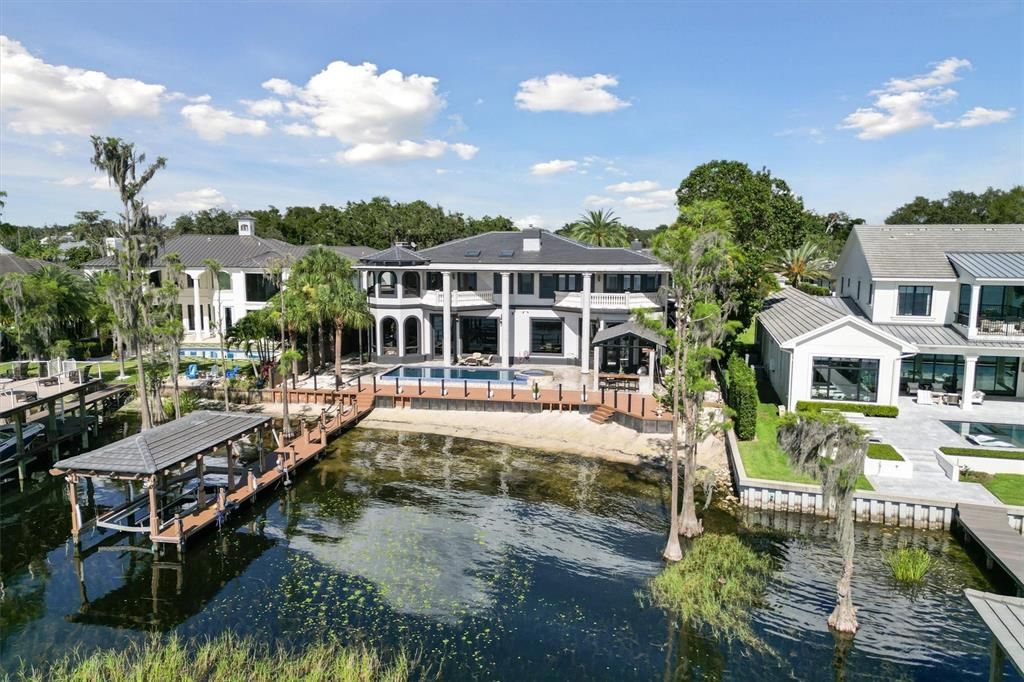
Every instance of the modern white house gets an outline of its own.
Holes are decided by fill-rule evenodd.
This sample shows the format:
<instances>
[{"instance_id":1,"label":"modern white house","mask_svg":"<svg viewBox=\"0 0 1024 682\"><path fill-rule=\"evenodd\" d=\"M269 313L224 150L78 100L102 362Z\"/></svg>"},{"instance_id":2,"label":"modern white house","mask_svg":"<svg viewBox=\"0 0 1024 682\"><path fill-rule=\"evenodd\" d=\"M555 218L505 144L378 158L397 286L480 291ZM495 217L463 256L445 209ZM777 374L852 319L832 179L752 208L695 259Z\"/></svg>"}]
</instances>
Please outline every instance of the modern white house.
<instances>
[{"instance_id":1,"label":"modern white house","mask_svg":"<svg viewBox=\"0 0 1024 682\"><path fill-rule=\"evenodd\" d=\"M758 318L757 337L765 370L776 392L790 410L800 399L895 404L901 394L913 395L921 389L945 394L967 411L987 396L1024 399L1024 225L895 226L855 226L836 264L833 297L812 296L788 287L768 298Z\"/></svg>"},{"instance_id":2,"label":"modern white house","mask_svg":"<svg viewBox=\"0 0 1024 682\"><path fill-rule=\"evenodd\" d=\"M361 258L357 266L375 321L371 344L376 361L395 364L437 359L449 366L465 355L479 353L506 367L516 363L577 365L586 373L594 366L601 371L633 374L649 360L645 351L652 344L633 328L624 326L622 335L604 334L598 347L593 340L604 329L627 322L636 308L658 314L666 304L659 291L670 270L636 243L630 248L593 247L544 230L530 229L521 231L485 233L417 251L412 245L402 244Z\"/></svg>"},{"instance_id":3,"label":"modern white house","mask_svg":"<svg viewBox=\"0 0 1024 682\"><path fill-rule=\"evenodd\" d=\"M292 245L280 240L257 237L255 233L255 219L250 216L241 216L238 220L238 232L234 235L186 234L168 240L160 250L152 277L156 284L166 271L161 260L167 254L177 254L184 268L186 283L180 298L181 313L185 332L185 343L210 343L218 340L218 328L228 329L248 312L263 308L278 289L267 273L271 264L281 259L297 260L313 247ZM108 239L105 256L83 264L83 271L92 272L116 267L112 252L119 247L115 240ZM358 246L340 247L327 247L354 261L373 252L371 248ZM204 265L208 258L218 262L222 270L216 283Z\"/></svg>"}]
</instances>

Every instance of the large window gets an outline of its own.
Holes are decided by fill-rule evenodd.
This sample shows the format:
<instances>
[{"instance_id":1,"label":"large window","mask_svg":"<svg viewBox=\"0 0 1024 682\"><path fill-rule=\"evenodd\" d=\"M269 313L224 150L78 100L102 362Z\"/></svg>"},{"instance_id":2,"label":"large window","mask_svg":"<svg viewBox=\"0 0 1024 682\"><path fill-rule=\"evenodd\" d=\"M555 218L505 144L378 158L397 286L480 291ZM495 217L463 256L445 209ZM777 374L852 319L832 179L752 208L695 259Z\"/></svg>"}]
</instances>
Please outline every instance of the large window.
<instances>
[{"instance_id":1,"label":"large window","mask_svg":"<svg viewBox=\"0 0 1024 682\"><path fill-rule=\"evenodd\" d=\"M426 272L426 289L431 291L442 290L443 286L442 277L442 273L438 272Z\"/></svg>"},{"instance_id":2,"label":"large window","mask_svg":"<svg viewBox=\"0 0 1024 682\"><path fill-rule=\"evenodd\" d=\"M531 353L550 354L563 354L563 324L561 320L551 320L533 319L531 323Z\"/></svg>"},{"instance_id":3,"label":"large window","mask_svg":"<svg viewBox=\"0 0 1024 682\"><path fill-rule=\"evenodd\" d=\"M987 320L1017 320L1024 317L1024 286L981 286L980 317Z\"/></svg>"},{"instance_id":4,"label":"large window","mask_svg":"<svg viewBox=\"0 0 1024 682\"><path fill-rule=\"evenodd\" d=\"M900 286L898 289L898 315L903 316L930 316L932 297L932 286Z\"/></svg>"},{"instance_id":5,"label":"large window","mask_svg":"<svg viewBox=\"0 0 1024 682\"><path fill-rule=\"evenodd\" d=\"M402 278L403 292L403 296L408 297L416 297L420 296L420 277L418 273L408 271L403 273Z\"/></svg>"},{"instance_id":6,"label":"large window","mask_svg":"<svg viewBox=\"0 0 1024 682\"><path fill-rule=\"evenodd\" d=\"M534 295L534 273L517 273L518 293L520 295Z\"/></svg>"},{"instance_id":7,"label":"large window","mask_svg":"<svg viewBox=\"0 0 1024 682\"><path fill-rule=\"evenodd\" d=\"M987 356L980 356L977 362L976 368L975 389L983 391L990 395L1015 396L1018 378L1018 368L1019 358L1015 357Z\"/></svg>"},{"instance_id":8,"label":"large window","mask_svg":"<svg viewBox=\"0 0 1024 682\"><path fill-rule=\"evenodd\" d=\"M377 280L376 295L379 297L397 297L397 277L394 271L383 271L378 273Z\"/></svg>"},{"instance_id":9,"label":"large window","mask_svg":"<svg viewBox=\"0 0 1024 682\"><path fill-rule=\"evenodd\" d=\"M877 401L877 391L879 360L836 357L814 357L813 362L811 397L816 399L844 401L873 402Z\"/></svg>"},{"instance_id":10,"label":"large window","mask_svg":"<svg viewBox=\"0 0 1024 682\"><path fill-rule=\"evenodd\" d=\"M964 367L962 355L920 354L903 360L901 364L901 390L913 394L915 390L921 388L938 391L955 392L961 390L964 376Z\"/></svg>"},{"instance_id":11,"label":"large window","mask_svg":"<svg viewBox=\"0 0 1024 682\"><path fill-rule=\"evenodd\" d=\"M493 273L492 289L494 293L498 294L502 293L501 283L502 281L502 277L500 273Z\"/></svg>"},{"instance_id":12,"label":"large window","mask_svg":"<svg viewBox=\"0 0 1024 682\"><path fill-rule=\"evenodd\" d=\"M539 298L544 299L554 299L554 294L556 287L556 280L555 275L542 273L539 276Z\"/></svg>"},{"instance_id":13,"label":"large window","mask_svg":"<svg viewBox=\"0 0 1024 682\"><path fill-rule=\"evenodd\" d=\"M959 287L959 295L956 322L963 324L968 324L970 312L972 292L972 287L968 284L961 284Z\"/></svg>"},{"instance_id":14,"label":"large window","mask_svg":"<svg viewBox=\"0 0 1024 682\"><path fill-rule=\"evenodd\" d=\"M656 274L606 274L604 277L604 291L608 293L639 292L654 292L658 291L660 284L660 276Z\"/></svg>"},{"instance_id":15,"label":"large window","mask_svg":"<svg viewBox=\"0 0 1024 682\"><path fill-rule=\"evenodd\" d=\"M258 273L246 273L246 300L252 302L264 302L269 300L273 295L277 293L277 288L269 277Z\"/></svg>"},{"instance_id":16,"label":"large window","mask_svg":"<svg viewBox=\"0 0 1024 682\"><path fill-rule=\"evenodd\" d=\"M461 352L467 353L498 354L498 320L494 318L463 317L459 319L461 339Z\"/></svg>"},{"instance_id":17,"label":"large window","mask_svg":"<svg viewBox=\"0 0 1024 682\"><path fill-rule=\"evenodd\" d=\"M463 272L457 274L457 289L460 291L477 291L477 273L467 273Z\"/></svg>"},{"instance_id":18,"label":"large window","mask_svg":"<svg viewBox=\"0 0 1024 682\"><path fill-rule=\"evenodd\" d=\"M232 283L231 274L226 272L218 272L218 290L232 290Z\"/></svg>"},{"instance_id":19,"label":"large window","mask_svg":"<svg viewBox=\"0 0 1024 682\"><path fill-rule=\"evenodd\" d=\"M573 273L568 274L560 274L556 275L556 291L573 292L582 291L582 275Z\"/></svg>"}]
</instances>

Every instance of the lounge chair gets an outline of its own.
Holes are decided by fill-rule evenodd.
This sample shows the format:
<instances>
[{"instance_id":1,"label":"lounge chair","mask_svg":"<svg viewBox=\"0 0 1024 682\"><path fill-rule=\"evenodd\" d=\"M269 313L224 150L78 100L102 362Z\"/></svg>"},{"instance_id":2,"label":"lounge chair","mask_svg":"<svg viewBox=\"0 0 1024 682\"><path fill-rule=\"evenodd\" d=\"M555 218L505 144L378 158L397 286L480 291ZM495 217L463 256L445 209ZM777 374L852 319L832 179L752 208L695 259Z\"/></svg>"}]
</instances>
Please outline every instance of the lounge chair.
<instances>
[{"instance_id":1,"label":"lounge chair","mask_svg":"<svg viewBox=\"0 0 1024 682\"><path fill-rule=\"evenodd\" d=\"M194 380L199 378L198 364L190 364L187 368L185 376L187 379Z\"/></svg>"},{"instance_id":2,"label":"lounge chair","mask_svg":"<svg viewBox=\"0 0 1024 682\"><path fill-rule=\"evenodd\" d=\"M483 359L482 353L478 352L473 352L472 359L474 360L474 364L479 365L483 364L484 357Z\"/></svg>"},{"instance_id":3,"label":"lounge chair","mask_svg":"<svg viewBox=\"0 0 1024 682\"><path fill-rule=\"evenodd\" d=\"M479 363L479 359L475 355L479 355L477 354L474 355L470 356L463 357L465 358L459 363L468 366L477 366Z\"/></svg>"},{"instance_id":4,"label":"lounge chair","mask_svg":"<svg viewBox=\"0 0 1024 682\"><path fill-rule=\"evenodd\" d=\"M494 355L490 355L483 356L479 363L483 366L492 366L494 359Z\"/></svg>"},{"instance_id":5,"label":"lounge chair","mask_svg":"<svg viewBox=\"0 0 1024 682\"><path fill-rule=\"evenodd\" d=\"M923 405L933 405L935 404L932 399L932 395L931 391L925 390L917 390L917 403Z\"/></svg>"}]
</instances>

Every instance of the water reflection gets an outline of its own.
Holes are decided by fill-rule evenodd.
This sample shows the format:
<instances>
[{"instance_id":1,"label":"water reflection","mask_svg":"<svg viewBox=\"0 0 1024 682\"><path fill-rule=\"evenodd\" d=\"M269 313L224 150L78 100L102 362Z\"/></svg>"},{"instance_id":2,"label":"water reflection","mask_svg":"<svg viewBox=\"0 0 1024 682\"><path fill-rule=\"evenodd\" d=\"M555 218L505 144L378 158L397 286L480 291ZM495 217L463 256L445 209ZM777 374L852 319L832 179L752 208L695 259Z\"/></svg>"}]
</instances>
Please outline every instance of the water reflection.
<instances>
[{"instance_id":1,"label":"water reflection","mask_svg":"<svg viewBox=\"0 0 1024 682\"><path fill-rule=\"evenodd\" d=\"M660 566L668 489L662 472L446 437L356 430L335 442L327 459L190 547L181 562L102 537L92 538L78 557L67 541L67 509L60 486L51 481L3 499L2 573L7 594L0 604L0 646L4 669L15 667L19 656L37 662L61 652L69 640L87 648L119 645L153 631L196 637L230 630L293 646L328 634L385 648L410 648L446 679L502 678L507 679L975 679L988 671L987 632L961 595L963 587L992 588L950 535L864 526L859 530L855 598L863 628L853 642L834 639L825 626L839 566L828 522L806 516L751 513L736 516L711 508L705 526L716 532L741 532L779 561L763 608L753 614L755 631L775 652L770 654L721 643L691 623L671 617L638 598ZM923 544L938 558L937 566L920 589L908 592L893 583L881 561L882 553L903 543ZM98 508L112 491L95 490Z\"/></svg>"}]
</instances>

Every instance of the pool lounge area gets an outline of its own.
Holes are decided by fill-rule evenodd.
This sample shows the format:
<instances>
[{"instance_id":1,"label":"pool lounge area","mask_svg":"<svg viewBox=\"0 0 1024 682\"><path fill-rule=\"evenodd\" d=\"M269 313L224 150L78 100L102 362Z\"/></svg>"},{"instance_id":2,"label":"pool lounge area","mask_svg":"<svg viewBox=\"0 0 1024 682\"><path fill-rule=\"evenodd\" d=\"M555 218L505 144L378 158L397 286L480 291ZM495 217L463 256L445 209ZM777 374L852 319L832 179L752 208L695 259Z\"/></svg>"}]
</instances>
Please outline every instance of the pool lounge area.
<instances>
[{"instance_id":1,"label":"pool lounge area","mask_svg":"<svg viewBox=\"0 0 1024 682\"><path fill-rule=\"evenodd\" d=\"M515 369L501 368L425 366L418 366L400 365L389 370L380 375L382 379L389 380L398 379L402 381L413 381L417 380L430 381L467 381L480 383L493 382L507 383L512 382L523 385L528 382L529 378Z\"/></svg>"},{"instance_id":2,"label":"pool lounge area","mask_svg":"<svg viewBox=\"0 0 1024 682\"><path fill-rule=\"evenodd\" d=\"M968 444L985 447L995 447L1024 448L1024 424L1005 424L980 422L952 421L942 420L943 424L963 437Z\"/></svg>"}]
</instances>

